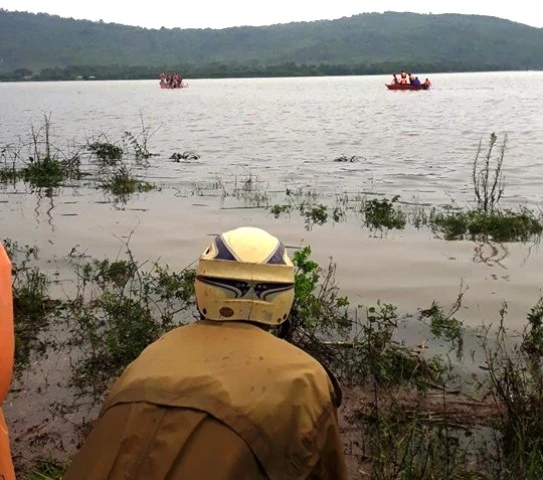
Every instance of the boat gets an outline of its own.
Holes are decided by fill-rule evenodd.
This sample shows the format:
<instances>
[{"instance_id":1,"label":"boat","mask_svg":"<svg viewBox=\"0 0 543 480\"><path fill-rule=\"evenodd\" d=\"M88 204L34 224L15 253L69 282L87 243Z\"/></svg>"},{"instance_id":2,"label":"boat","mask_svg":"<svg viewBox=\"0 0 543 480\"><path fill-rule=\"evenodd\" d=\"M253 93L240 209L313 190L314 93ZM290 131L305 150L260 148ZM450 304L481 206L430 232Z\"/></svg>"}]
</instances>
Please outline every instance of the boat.
<instances>
[{"instance_id":1,"label":"boat","mask_svg":"<svg viewBox=\"0 0 543 480\"><path fill-rule=\"evenodd\" d=\"M423 84L419 85L405 84L398 83L392 84L385 84L388 90L428 90L431 86Z\"/></svg>"},{"instance_id":2,"label":"boat","mask_svg":"<svg viewBox=\"0 0 543 480\"><path fill-rule=\"evenodd\" d=\"M160 88L163 89L178 89L187 88L189 83L183 82L179 85L176 84L172 85L169 84L164 82L163 84L161 81L160 86Z\"/></svg>"},{"instance_id":3,"label":"boat","mask_svg":"<svg viewBox=\"0 0 543 480\"><path fill-rule=\"evenodd\" d=\"M160 80L159 84L161 89L180 89L188 87L187 83L183 81L183 77L176 72L170 73L164 72L160 72Z\"/></svg>"}]
</instances>

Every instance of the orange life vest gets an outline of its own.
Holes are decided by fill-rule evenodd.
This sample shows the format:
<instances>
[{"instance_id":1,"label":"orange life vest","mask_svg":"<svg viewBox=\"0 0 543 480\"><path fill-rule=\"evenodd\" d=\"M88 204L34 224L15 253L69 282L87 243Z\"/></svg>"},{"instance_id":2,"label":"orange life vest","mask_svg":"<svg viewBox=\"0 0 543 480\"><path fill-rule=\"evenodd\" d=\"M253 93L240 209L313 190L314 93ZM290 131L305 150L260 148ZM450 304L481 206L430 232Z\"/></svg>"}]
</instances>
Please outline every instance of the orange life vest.
<instances>
[{"instance_id":1,"label":"orange life vest","mask_svg":"<svg viewBox=\"0 0 543 480\"><path fill-rule=\"evenodd\" d=\"M2 245L0 245L0 480L15 480L15 475L11 455L9 437L6 423L1 408L1 406L7 395L10 385L13 366L14 354L14 338L13 313L11 263Z\"/></svg>"}]
</instances>

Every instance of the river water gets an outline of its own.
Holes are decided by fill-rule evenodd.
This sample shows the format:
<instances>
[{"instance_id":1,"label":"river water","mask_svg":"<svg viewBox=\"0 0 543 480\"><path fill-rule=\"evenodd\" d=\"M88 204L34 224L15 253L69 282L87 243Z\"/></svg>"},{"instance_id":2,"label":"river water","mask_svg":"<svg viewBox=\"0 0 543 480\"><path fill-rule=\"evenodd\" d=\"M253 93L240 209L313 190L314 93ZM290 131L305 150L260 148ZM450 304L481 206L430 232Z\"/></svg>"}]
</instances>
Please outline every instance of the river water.
<instances>
[{"instance_id":1,"label":"river water","mask_svg":"<svg viewBox=\"0 0 543 480\"><path fill-rule=\"evenodd\" d=\"M431 75L432 90L416 92L386 91L387 76L263 79L188 80L189 89L161 90L156 81L53 82L0 84L0 146L20 147L28 141L32 125L37 132L45 114L51 117L51 141L57 148L59 157L96 138L119 144L126 130L143 139L143 129L147 132L147 147L154 155L145 168L136 166L134 172L160 187L158 191L136 194L120 205L96 187L97 171L89 167L93 175L45 194L22 184L0 189L0 237L38 245L48 268L69 283L69 267L66 256L73 248L97 258L118 255L130 235L130 247L138 260L161 260L175 269L189 265L207 245L208 235L243 224L260 226L281 237L290 247L311 244L315 258L322 263L336 261L339 286L357 304L370 304L379 299L398 305L401 311L412 312L430 305L433 300L450 306L461 289L466 289L460 318L475 326L494 321L503 300L509 303L509 325L522 327L527 310L537 301L543 281L543 258L538 245L483 245L469 241L446 242L427 230L409 229L377 235L353 220L308 228L298 214L276 218L268 211L271 203L284 201L285 190L312 192L324 203L369 193L399 198L412 204L469 206L473 198L471 168L480 140L486 146L491 131L497 133L499 145L508 134L504 166L506 185L502 206L516 207L525 204L539 210L543 196L543 137L543 71ZM200 155L198 160L173 162L170 155L188 150ZM355 162L333 162L342 155L360 160ZM242 199L231 194L235 190L247 193Z\"/></svg>"}]
</instances>

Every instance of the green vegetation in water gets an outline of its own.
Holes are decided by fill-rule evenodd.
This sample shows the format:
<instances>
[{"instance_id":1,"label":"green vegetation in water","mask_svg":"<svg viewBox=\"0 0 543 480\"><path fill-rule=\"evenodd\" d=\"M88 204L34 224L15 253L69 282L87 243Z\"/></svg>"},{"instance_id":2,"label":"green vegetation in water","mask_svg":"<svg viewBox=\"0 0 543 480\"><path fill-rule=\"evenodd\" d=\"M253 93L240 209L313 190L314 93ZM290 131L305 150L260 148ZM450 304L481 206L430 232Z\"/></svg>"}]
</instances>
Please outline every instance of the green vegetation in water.
<instances>
[{"instance_id":1,"label":"green vegetation in water","mask_svg":"<svg viewBox=\"0 0 543 480\"><path fill-rule=\"evenodd\" d=\"M42 357L52 348L56 347L56 342L53 337L41 335L48 330L55 317L60 314L64 304L59 300L54 300L47 294L50 280L34 263L38 256L38 247L22 246L8 239L4 239L3 243L9 256L12 260L13 292L13 302L15 322L15 350L14 373L15 377L20 379L24 372L28 369L35 359Z\"/></svg>"},{"instance_id":2,"label":"green vegetation in water","mask_svg":"<svg viewBox=\"0 0 543 480\"><path fill-rule=\"evenodd\" d=\"M498 147L498 135L491 133L486 153L482 155L481 141L472 166L473 189L476 207L467 209L439 208L406 203L398 195L389 198L367 194L341 192L335 196L335 204L321 197L315 189L300 187L286 189L283 201L272 203L272 196L265 184L252 174L240 178L236 176L233 187L229 190L222 180L203 186L196 184L191 194L200 196L220 194L223 199L229 197L242 201L246 208L267 208L275 218L297 211L303 219L306 229L332 222L348 222L353 216L372 232L385 233L392 230L402 230L411 225L418 229L426 227L450 240L466 239L501 242L527 241L539 241L543 228L543 216L523 206L517 210L501 209L499 204L505 189L503 170L507 138ZM50 141L51 117L45 116L44 125L36 131L33 127L30 145L4 146L0 152L3 165L0 169L0 182L13 183L22 180L40 188L51 188L61 185L66 178L79 179L83 174L80 169L80 151L65 156L64 160L57 159L52 152L59 152ZM98 182L101 188L124 203L132 193L152 191L156 186L131 174L131 166L148 166L147 160L152 156L148 149L148 141L154 133L141 118L142 130L136 135L126 131L122 137L123 147L111 142L103 135L87 144L86 151L97 157L104 168L115 167L113 171L107 170ZM169 156L174 161L199 159L199 155L188 150ZM356 155L341 155L334 161L349 162L363 158ZM23 162L23 148L30 148L33 156ZM129 162L131 154L132 163L121 163L126 156ZM48 197L55 193L49 190Z\"/></svg>"},{"instance_id":3,"label":"green vegetation in water","mask_svg":"<svg viewBox=\"0 0 543 480\"><path fill-rule=\"evenodd\" d=\"M533 238L539 238L543 230L543 221L531 211L525 208L518 212L508 210L500 211L496 210L491 213L484 213L477 210L472 210L465 212L453 212L436 214L432 220L432 225L435 230L443 232L446 240L453 240L466 238L475 239L488 238L496 242L527 241Z\"/></svg>"},{"instance_id":4,"label":"green vegetation in water","mask_svg":"<svg viewBox=\"0 0 543 480\"><path fill-rule=\"evenodd\" d=\"M75 302L71 303L65 319L71 333L69 344L85 353L74 362L70 384L82 395L90 395L96 399L100 397L112 379L119 374L126 365L136 358L143 349L168 330L182 324L191 317L185 313L194 305L194 270L188 269L178 273L172 272L166 267L155 264L147 271L133 260L131 253L128 249L126 258L112 262L107 260L90 262L80 265L78 269L80 285Z\"/></svg>"},{"instance_id":5,"label":"green vegetation in water","mask_svg":"<svg viewBox=\"0 0 543 480\"><path fill-rule=\"evenodd\" d=\"M503 173L503 165L507 142L506 134L496 156L496 147L498 138L495 133L490 133L487 152L481 160L482 140L480 143L473 163L472 178L476 207L467 211L439 213L432 217L432 227L436 230L443 232L446 239L453 240L468 237L472 239L489 238L494 241L527 241L533 238L539 239L543 230L543 219L532 211L522 207L516 212L508 209L502 210L499 204L505 189L505 183Z\"/></svg>"},{"instance_id":6,"label":"green vegetation in water","mask_svg":"<svg viewBox=\"0 0 543 480\"><path fill-rule=\"evenodd\" d=\"M541 327L543 323L543 297L531 310L527 317L528 322L519 342L513 342L504 324L507 307L505 302L500 313L499 327L493 342L489 342L488 332L484 339L483 346L487 363L488 375L485 380L485 385L494 402L500 407L496 416L491 423L495 431L500 433L496 436L496 448L493 478L518 479L534 479L543 478L543 339Z\"/></svg>"},{"instance_id":7,"label":"green vegetation in water","mask_svg":"<svg viewBox=\"0 0 543 480\"><path fill-rule=\"evenodd\" d=\"M21 180L39 188L49 188L58 187L67 179L79 179L82 175L80 168L80 159L78 153L74 153L61 160L56 156L58 151L51 142L51 123L50 116L45 115L43 125L37 130L32 126L30 143L16 146L7 145L2 148L0 156L4 164L0 169L0 182L7 183L14 183ZM32 153L24 159L22 150L28 150Z\"/></svg>"},{"instance_id":8,"label":"green vegetation in water","mask_svg":"<svg viewBox=\"0 0 543 480\"><path fill-rule=\"evenodd\" d=\"M108 142L102 142L96 141L89 144L88 148L92 152L106 165L114 165L118 163L121 159L123 155L123 149L118 146Z\"/></svg>"},{"instance_id":9,"label":"green vegetation in water","mask_svg":"<svg viewBox=\"0 0 543 480\"><path fill-rule=\"evenodd\" d=\"M306 228L309 228L314 225L322 225L326 223L328 219L328 207L323 204L315 204L302 202L300 205L299 210L305 221Z\"/></svg>"},{"instance_id":10,"label":"green vegetation in water","mask_svg":"<svg viewBox=\"0 0 543 480\"><path fill-rule=\"evenodd\" d=\"M260 181L257 176L250 174L250 175L240 178L236 176L232 193L233 197L257 208L268 208L270 198L265 188L263 188L263 182Z\"/></svg>"},{"instance_id":11,"label":"green vegetation in water","mask_svg":"<svg viewBox=\"0 0 543 480\"><path fill-rule=\"evenodd\" d=\"M64 462L59 462L54 459L39 459L23 478L23 480L62 480L62 477L68 466L68 463Z\"/></svg>"},{"instance_id":12,"label":"green vegetation in water","mask_svg":"<svg viewBox=\"0 0 543 480\"><path fill-rule=\"evenodd\" d=\"M100 188L118 197L123 198L137 192L147 192L156 188L156 186L148 182L140 180L133 176L127 167L123 165L115 171L109 180L104 180Z\"/></svg>"},{"instance_id":13,"label":"green vegetation in water","mask_svg":"<svg viewBox=\"0 0 543 480\"><path fill-rule=\"evenodd\" d=\"M398 201L399 196L394 196L392 200L384 199L373 199L363 203L362 207L366 224L372 229L404 229L406 224L406 216L404 212L395 208L394 203Z\"/></svg>"},{"instance_id":14,"label":"green vegetation in water","mask_svg":"<svg viewBox=\"0 0 543 480\"><path fill-rule=\"evenodd\" d=\"M310 229L315 225L323 225L329 221L337 223L348 220L348 213L353 212L362 215L362 222L372 231L379 230L404 229L407 222L407 214L400 209L395 207L394 203L398 201L399 195L390 199L377 199L357 198L352 206L349 199L341 198L335 206L331 207L323 203L316 203L314 198L302 199L299 204L292 200L288 203L271 205L270 212L277 218L284 214L289 214L296 209L304 219L306 229Z\"/></svg>"},{"instance_id":15,"label":"green vegetation in water","mask_svg":"<svg viewBox=\"0 0 543 480\"><path fill-rule=\"evenodd\" d=\"M500 208L500 202L505 189L505 182L502 170L507 143L505 135L502 145L497 149L498 136L491 132L486 155L481 159L481 141L473 162L472 175L475 203L475 208L461 209L444 207L439 209L435 207L426 208L419 205L401 204L398 194L392 198L373 198L369 195L358 195L350 196L346 193L336 196L336 204L332 207L321 203L315 207L315 197L307 201L299 191L295 196L288 188L286 194L288 203L276 203L271 206L270 211L276 219L297 209L305 220L306 228L332 221L336 222L347 221L350 213L360 214L363 224L373 231L403 230L408 223L418 229L426 226L443 235L446 240L466 239L501 242L518 242L539 241L543 230L543 216L525 207L520 207L517 211ZM349 157L343 156L340 161L347 161ZM325 213L332 208L332 216Z\"/></svg>"},{"instance_id":16,"label":"green vegetation in water","mask_svg":"<svg viewBox=\"0 0 543 480\"><path fill-rule=\"evenodd\" d=\"M127 143L133 150L137 161L147 160L154 155L148 150L148 141L151 135L157 132L150 132L150 126L145 125L142 116L142 130L140 134L136 136L131 132L125 131L123 135L123 141Z\"/></svg>"},{"instance_id":17,"label":"green vegetation in water","mask_svg":"<svg viewBox=\"0 0 543 480\"><path fill-rule=\"evenodd\" d=\"M25 167L20 171L21 177L24 181L28 182L33 185L39 187L56 187L66 178L62 163L58 160L46 156L45 158L35 161L31 159L26 167Z\"/></svg>"},{"instance_id":18,"label":"green vegetation in water","mask_svg":"<svg viewBox=\"0 0 543 480\"><path fill-rule=\"evenodd\" d=\"M490 135L487 152L483 159L480 158L482 147L482 140L480 141L473 164L472 177L474 191L477 204L477 210L485 214L493 212L498 206L500 200L504 192L505 187L502 169L507 143L507 135L505 135L497 157L494 156L494 151L498 137L493 131Z\"/></svg>"}]
</instances>

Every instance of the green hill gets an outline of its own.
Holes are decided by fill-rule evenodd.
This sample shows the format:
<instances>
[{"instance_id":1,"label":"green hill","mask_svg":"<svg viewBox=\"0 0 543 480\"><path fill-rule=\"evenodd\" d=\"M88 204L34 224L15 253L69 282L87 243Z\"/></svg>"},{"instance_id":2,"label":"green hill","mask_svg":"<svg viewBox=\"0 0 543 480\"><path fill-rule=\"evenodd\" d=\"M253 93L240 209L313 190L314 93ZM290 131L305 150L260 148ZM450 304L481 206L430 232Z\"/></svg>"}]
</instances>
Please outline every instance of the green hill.
<instances>
[{"instance_id":1,"label":"green hill","mask_svg":"<svg viewBox=\"0 0 543 480\"><path fill-rule=\"evenodd\" d=\"M505 69L543 69L543 30L495 17L453 14L429 15L387 12L362 14L335 20L290 23L259 27L241 27L221 29L147 29L116 24L68 19L50 15L15 12L0 9L0 74L26 68L36 73L43 69L64 68L68 66L105 66L130 67L165 68L182 65L195 71L209 69L214 65L214 70L257 69L274 65L317 65L322 73L324 67L373 66L373 70L407 68L413 65L424 67L426 71Z\"/></svg>"}]
</instances>

